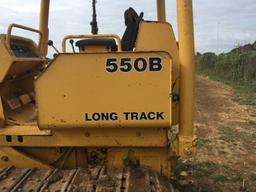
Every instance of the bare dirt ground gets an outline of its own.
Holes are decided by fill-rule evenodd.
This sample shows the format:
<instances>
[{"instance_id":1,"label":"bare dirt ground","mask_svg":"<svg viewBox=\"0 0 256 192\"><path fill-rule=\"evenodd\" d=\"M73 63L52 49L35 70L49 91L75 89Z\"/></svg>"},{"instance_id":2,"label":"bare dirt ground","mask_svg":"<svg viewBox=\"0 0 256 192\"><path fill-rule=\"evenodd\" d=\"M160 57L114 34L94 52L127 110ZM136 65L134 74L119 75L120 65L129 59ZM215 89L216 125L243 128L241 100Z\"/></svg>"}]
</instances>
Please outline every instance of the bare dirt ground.
<instances>
[{"instance_id":1,"label":"bare dirt ground","mask_svg":"<svg viewBox=\"0 0 256 192\"><path fill-rule=\"evenodd\" d=\"M199 138L198 145L198 153L197 158L191 161L183 162L183 166L185 165L194 171L195 191L220 192L237 192L241 191L256 192L256 106L248 106L239 104L239 99L234 92L232 88L219 82L212 81L202 77L198 77L196 83L196 120L195 125L196 129L196 133Z\"/></svg>"}]
</instances>

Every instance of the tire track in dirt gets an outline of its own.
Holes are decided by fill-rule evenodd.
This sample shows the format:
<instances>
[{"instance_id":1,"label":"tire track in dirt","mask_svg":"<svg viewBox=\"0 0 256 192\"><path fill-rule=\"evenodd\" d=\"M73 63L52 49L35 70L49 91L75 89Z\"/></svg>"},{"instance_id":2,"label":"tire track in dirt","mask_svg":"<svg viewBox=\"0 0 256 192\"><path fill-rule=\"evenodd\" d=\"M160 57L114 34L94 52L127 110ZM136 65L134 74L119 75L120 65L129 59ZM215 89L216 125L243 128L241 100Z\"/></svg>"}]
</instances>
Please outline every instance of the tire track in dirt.
<instances>
[{"instance_id":1,"label":"tire track in dirt","mask_svg":"<svg viewBox=\"0 0 256 192\"><path fill-rule=\"evenodd\" d=\"M196 107L195 122L196 134L199 139L198 155L197 155L196 160L200 162L205 162L210 161L222 166L228 166L233 169L242 174L246 174L243 177L249 178L249 175L256 173L256 112L255 107L251 106L242 105L239 103L239 99L232 88L220 82L215 82L203 77L197 77L196 84ZM253 181L251 190L256 191L256 183ZM241 183L237 182L238 183L233 185L235 192ZM232 190L232 185L227 188ZM222 190L226 192L230 190Z\"/></svg>"}]
</instances>

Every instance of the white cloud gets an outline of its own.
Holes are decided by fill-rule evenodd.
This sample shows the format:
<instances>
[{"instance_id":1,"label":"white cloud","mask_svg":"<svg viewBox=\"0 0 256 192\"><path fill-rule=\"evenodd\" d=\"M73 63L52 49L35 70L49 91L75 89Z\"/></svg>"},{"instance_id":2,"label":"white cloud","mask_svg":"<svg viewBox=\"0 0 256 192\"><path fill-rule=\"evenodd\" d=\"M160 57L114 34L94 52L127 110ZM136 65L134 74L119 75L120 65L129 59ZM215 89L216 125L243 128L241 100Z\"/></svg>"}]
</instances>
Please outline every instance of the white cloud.
<instances>
[{"instance_id":1,"label":"white cloud","mask_svg":"<svg viewBox=\"0 0 256 192\"><path fill-rule=\"evenodd\" d=\"M215 51L219 52L226 51L233 48L237 44L252 42L256 40L256 28L255 24L256 20L256 4L255 0L218 0L214 1L206 0L194 0L195 29L196 41L196 46L197 50L202 52L207 51ZM54 40L57 46L60 47L60 42L64 35L71 34L86 34L90 33L91 10L91 0L51 0L51 11L49 29L50 27L50 38ZM133 7L139 12L145 12L145 20L151 20L156 18L156 0L131 0L127 1L99 0L97 6L99 30L100 33L115 33L121 35L125 29L123 15L126 8ZM38 27L40 0L0 0L0 33L5 33L9 23L18 23L33 27ZM176 17L176 9L175 0L167 0L167 14L168 20L174 28L175 34L177 30ZM17 34L26 35L32 35L17 30Z\"/></svg>"}]
</instances>

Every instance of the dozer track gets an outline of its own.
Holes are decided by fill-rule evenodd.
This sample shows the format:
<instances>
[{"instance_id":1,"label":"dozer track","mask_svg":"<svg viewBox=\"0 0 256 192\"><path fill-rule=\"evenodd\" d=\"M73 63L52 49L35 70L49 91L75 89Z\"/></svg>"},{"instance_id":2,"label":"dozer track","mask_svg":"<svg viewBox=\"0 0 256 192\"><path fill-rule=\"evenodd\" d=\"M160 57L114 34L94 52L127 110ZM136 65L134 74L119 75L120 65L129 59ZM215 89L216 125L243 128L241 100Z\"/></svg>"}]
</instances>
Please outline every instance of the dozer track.
<instances>
[{"instance_id":1,"label":"dozer track","mask_svg":"<svg viewBox=\"0 0 256 192\"><path fill-rule=\"evenodd\" d=\"M104 167L89 169L85 169L63 170L59 169L45 170L34 168L36 169L20 169L13 167L7 167L9 168L0 169L0 191L3 192L173 192L173 189L167 178L162 177L158 174L143 168L134 168L112 169L108 169Z\"/></svg>"}]
</instances>

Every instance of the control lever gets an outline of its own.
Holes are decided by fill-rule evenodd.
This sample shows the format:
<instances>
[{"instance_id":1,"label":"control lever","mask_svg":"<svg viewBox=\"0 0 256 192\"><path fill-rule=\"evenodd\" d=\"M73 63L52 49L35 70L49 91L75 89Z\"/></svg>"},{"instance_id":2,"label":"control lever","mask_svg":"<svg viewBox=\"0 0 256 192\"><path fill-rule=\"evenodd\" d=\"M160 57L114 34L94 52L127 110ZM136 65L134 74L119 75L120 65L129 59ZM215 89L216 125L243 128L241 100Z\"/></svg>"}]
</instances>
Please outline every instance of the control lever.
<instances>
[{"instance_id":1,"label":"control lever","mask_svg":"<svg viewBox=\"0 0 256 192\"><path fill-rule=\"evenodd\" d=\"M70 39L69 43L70 43L72 47L73 53L76 53L74 45L74 40L72 39Z\"/></svg>"},{"instance_id":2,"label":"control lever","mask_svg":"<svg viewBox=\"0 0 256 192\"><path fill-rule=\"evenodd\" d=\"M48 42L48 46L50 46L59 54L60 53L58 49L54 46L54 44L52 40L49 40Z\"/></svg>"}]
</instances>

